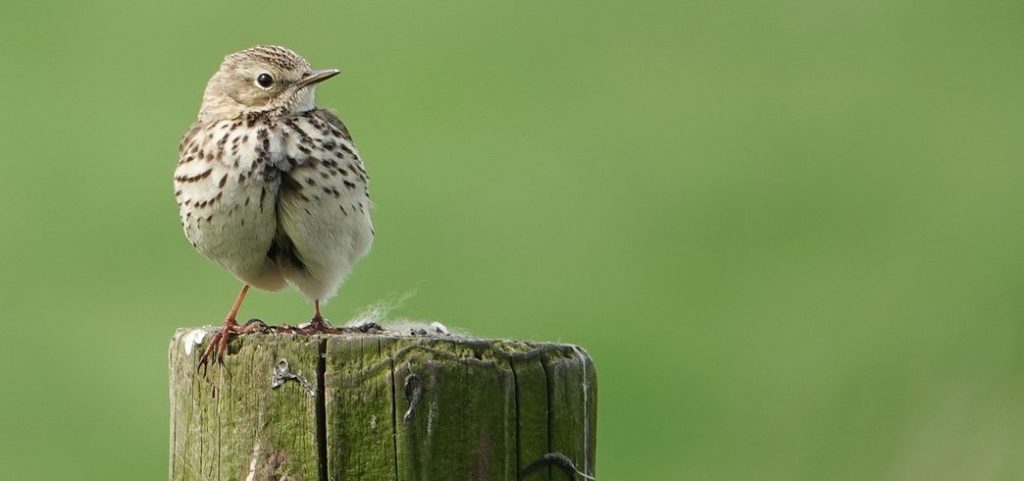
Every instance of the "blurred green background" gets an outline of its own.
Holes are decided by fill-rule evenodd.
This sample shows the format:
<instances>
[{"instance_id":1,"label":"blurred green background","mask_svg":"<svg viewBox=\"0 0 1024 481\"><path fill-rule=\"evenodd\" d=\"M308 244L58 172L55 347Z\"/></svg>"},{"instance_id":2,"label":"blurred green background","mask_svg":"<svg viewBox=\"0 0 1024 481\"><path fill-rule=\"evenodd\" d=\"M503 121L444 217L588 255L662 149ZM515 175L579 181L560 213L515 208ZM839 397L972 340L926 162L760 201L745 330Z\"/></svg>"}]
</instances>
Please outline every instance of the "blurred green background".
<instances>
[{"instance_id":1,"label":"blurred green background","mask_svg":"<svg viewBox=\"0 0 1024 481\"><path fill-rule=\"evenodd\" d=\"M5 479L157 480L166 477L168 434L166 347L174 328L219 322L238 289L236 280L195 253L180 232L170 183L178 140L196 114L203 86L226 53L260 43L287 44L318 65L346 72L319 88L320 103L335 108L350 126L373 177L377 242L326 312L338 323L377 301L416 290L395 315L434 320L483 336L574 342L588 348L600 372L598 480L994 480L1024 478L1024 254L1024 148L1024 5L1019 2L805 1L743 2L357 1L337 2L5 2L0 8L0 66L0 306L0 465ZM309 309L295 291L249 296L241 316L293 323L309 318Z\"/></svg>"}]
</instances>

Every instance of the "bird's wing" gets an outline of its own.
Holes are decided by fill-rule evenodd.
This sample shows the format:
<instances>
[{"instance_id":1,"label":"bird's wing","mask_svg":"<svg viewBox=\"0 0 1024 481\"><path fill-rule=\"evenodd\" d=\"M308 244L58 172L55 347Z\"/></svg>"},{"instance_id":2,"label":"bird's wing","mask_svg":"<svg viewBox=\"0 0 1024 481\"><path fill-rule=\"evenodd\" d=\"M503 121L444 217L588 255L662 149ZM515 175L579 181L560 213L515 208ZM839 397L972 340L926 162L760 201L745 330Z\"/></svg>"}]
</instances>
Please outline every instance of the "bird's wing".
<instances>
[{"instance_id":1,"label":"bird's wing","mask_svg":"<svg viewBox=\"0 0 1024 481\"><path fill-rule=\"evenodd\" d=\"M350 145L354 146L354 143L349 131L342 121L331 111L324 109L316 109L311 112L314 117L332 126L339 131L343 138L348 141Z\"/></svg>"},{"instance_id":2,"label":"bird's wing","mask_svg":"<svg viewBox=\"0 0 1024 481\"><path fill-rule=\"evenodd\" d=\"M197 124L185 136L179 149L179 158L174 177L175 196L179 209L180 219L187 238L200 252L244 281L262 288L272 289L281 287L283 280L273 278L272 265L267 265L267 253L276 230L275 200L277 196L278 182L264 174L267 170L258 162L260 145L253 138L243 141L245 129L231 128L232 120L217 123Z\"/></svg>"},{"instance_id":3,"label":"bird's wing","mask_svg":"<svg viewBox=\"0 0 1024 481\"><path fill-rule=\"evenodd\" d=\"M281 164L282 178L278 209L278 239L291 247L284 251L294 257L278 261L283 266L302 266L285 274L308 298L324 300L333 295L341 281L358 259L368 251L373 235L369 215L370 205L366 171L346 129L339 119L328 111L317 109L282 119L282 139L284 160Z\"/></svg>"}]
</instances>

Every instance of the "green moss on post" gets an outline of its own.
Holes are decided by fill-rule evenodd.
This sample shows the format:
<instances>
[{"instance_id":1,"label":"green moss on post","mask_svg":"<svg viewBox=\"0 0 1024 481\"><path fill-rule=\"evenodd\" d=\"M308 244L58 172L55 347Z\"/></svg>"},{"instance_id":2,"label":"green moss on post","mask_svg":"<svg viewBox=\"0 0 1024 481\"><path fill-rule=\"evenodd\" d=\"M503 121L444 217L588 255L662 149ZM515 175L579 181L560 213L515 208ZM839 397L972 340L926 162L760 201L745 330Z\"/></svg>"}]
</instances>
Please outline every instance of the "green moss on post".
<instances>
[{"instance_id":1,"label":"green moss on post","mask_svg":"<svg viewBox=\"0 0 1024 481\"><path fill-rule=\"evenodd\" d=\"M400 481L505 480L545 481L593 477L596 430L596 379L591 361L581 349L567 345L438 337L363 334L323 336L249 335L234 339L225 366L210 366L206 376L196 372L196 362L206 343L189 347L191 331L179 330L170 347L171 415L170 480L285 480L308 481L391 480Z\"/></svg>"},{"instance_id":2,"label":"green moss on post","mask_svg":"<svg viewBox=\"0 0 1024 481\"><path fill-rule=\"evenodd\" d=\"M278 360L287 359L290 371L316 384L318 339L310 337L276 336L248 336L234 339L225 369L213 367L204 374L196 371L196 361L204 346L197 346L185 355L183 332L179 331L172 342L170 350L171 420L171 441L170 480L246 480L250 473L277 473L297 479L317 480L316 396L298 381L288 382L276 389L270 387Z\"/></svg>"}]
</instances>

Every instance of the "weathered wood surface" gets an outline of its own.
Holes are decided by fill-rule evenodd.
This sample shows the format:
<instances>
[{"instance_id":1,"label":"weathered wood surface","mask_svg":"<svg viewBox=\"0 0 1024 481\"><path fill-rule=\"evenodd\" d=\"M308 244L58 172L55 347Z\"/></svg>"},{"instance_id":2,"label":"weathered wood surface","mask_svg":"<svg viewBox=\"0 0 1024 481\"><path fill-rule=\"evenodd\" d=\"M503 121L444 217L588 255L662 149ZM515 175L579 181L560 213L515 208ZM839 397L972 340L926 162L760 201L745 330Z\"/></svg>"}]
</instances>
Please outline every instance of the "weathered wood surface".
<instances>
[{"instance_id":1,"label":"weathered wood surface","mask_svg":"<svg viewBox=\"0 0 1024 481\"><path fill-rule=\"evenodd\" d=\"M590 357L581 349L570 345L511 341L491 341L449 336L440 337L369 334L302 336L287 334L255 334L233 338L225 364L197 372L197 359L205 345L192 345L188 330L178 330L170 345L171 431L170 480L175 481L249 480L338 481L365 480L426 481L500 480L551 481L590 479L593 475L596 432L596 377Z\"/></svg>"}]
</instances>

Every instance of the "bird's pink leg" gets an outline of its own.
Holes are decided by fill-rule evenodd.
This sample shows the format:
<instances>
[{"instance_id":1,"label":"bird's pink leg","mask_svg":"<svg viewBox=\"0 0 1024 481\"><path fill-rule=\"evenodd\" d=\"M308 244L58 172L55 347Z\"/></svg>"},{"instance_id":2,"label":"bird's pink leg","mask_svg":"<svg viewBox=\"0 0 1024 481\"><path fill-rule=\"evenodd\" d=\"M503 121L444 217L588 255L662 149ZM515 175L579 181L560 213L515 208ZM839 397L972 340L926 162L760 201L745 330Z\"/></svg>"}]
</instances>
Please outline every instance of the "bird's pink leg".
<instances>
[{"instance_id":1,"label":"bird's pink leg","mask_svg":"<svg viewBox=\"0 0 1024 481\"><path fill-rule=\"evenodd\" d=\"M305 334L318 334L337 333L342 331L342 329L331 327L322 315L320 301L316 299L315 304L315 312L313 317L307 325L299 330L300 333Z\"/></svg>"},{"instance_id":2,"label":"bird's pink leg","mask_svg":"<svg viewBox=\"0 0 1024 481\"><path fill-rule=\"evenodd\" d=\"M322 315L321 311L320 302L319 300L315 300L315 312L313 317L308 327L309 331L320 332L324 332L328 330L328 327L325 320Z\"/></svg>"},{"instance_id":3,"label":"bird's pink leg","mask_svg":"<svg viewBox=\"0 0 1024 481\"><path fill-rule=\"evenodd\" d=\"M216 358L218 363L223 363L223 358L227 351L229 338L232 333L243 333L247 331L237 323L236 317L242 303L249 289L250 285L244 285L233 304L225 319L223 328L212 337L210 343L204 351L200 358L197 370L201 367L205 367L209 361L211 355L216 348Z\"/></svg>"}]
</instances>

